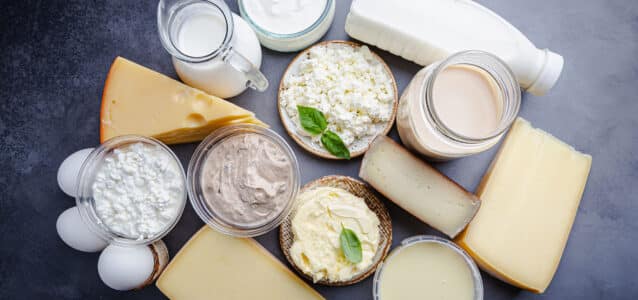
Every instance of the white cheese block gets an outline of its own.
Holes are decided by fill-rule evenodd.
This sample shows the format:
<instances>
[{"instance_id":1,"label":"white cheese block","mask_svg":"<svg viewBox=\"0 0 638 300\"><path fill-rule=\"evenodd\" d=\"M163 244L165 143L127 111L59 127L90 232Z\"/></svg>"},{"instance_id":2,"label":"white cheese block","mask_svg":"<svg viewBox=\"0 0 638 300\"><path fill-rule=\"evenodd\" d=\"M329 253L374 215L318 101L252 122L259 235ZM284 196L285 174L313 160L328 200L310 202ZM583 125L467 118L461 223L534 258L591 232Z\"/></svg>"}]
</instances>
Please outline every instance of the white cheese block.
<instances>
[{"instance_id":1,"label":"white cheese block","mask_svg":"<svg viewBox=\"0 0 638 300\"><path fill-rule=\"evenodd\" d=\"M455 236L464 229L476 213L480 205L478 198L444 175L418 158L386 136L378 136L372 143L363 160L359 176L388 198L424 222L451 237Z\"/></svg>"},{"instance_id":2,"label":"white cheese block","mask_svg":"<svg viewBox=\"0 0 638 300\"><path fill-rule=\"evenodd\" d=\"M515 122L500 150L478 188L477 194L482 200L482 207L474 219L456 241L461 246L475 259L482 269L510 284L541 294L549 285L559 264L565 246L586 184L591 165L591 156L578 152L570 146L541 130L532 128L529 122L519 118Z\"/></svg>"},{"instance_id":3,"label":"white cheese block","mask_svg":"<svg viewBox=\"0 0 638 300\"><path fill-rule=\"evenodd\" d=\"M157 281L157 286L164 295L173 300L199 300L214 299L235 300L252 299L269 300L292 299L325 299L288 269L254 240L249 238L237 238L218 233L206 225L191 238L170 263Z\"/></svg>"}]
</instances>

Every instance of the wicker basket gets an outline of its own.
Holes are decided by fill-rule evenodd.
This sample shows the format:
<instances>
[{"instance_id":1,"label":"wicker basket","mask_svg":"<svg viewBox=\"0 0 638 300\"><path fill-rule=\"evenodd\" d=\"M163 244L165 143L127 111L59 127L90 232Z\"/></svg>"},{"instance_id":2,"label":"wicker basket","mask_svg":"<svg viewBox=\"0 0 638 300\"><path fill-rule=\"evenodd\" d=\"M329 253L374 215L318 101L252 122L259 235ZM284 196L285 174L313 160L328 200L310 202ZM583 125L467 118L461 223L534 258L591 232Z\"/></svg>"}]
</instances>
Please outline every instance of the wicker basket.
<instances>
[{"instance_id":1,"label":"wicker basket","mask_svg":"<svg viewBox=\"0 0 638 300\"><path fill-rule=\"evenodd\" d=\"M379 226L380 238L378 247L372 263L368 268L357 274L349 280L336 282L324 280L316 282L318 284L333 286L341 286L350 285L363 280L374 273L379 263L384 260L389 251L392 241L392 226L390 216L384 205L370 189L366 184L350 177L334 175L320 178L305 185L300 192L319 187L334 187L343 189L358 197L363 198L366 204L377 216L380 222ZM290 254L290 249L294 241L294 236L292 229L291 220L295 212L293 211L283 222L280 227L280 246L286 258L296 271L304 277L312 281L311 276L307 275L296 266Z\"/></svg>"}]
</instances>

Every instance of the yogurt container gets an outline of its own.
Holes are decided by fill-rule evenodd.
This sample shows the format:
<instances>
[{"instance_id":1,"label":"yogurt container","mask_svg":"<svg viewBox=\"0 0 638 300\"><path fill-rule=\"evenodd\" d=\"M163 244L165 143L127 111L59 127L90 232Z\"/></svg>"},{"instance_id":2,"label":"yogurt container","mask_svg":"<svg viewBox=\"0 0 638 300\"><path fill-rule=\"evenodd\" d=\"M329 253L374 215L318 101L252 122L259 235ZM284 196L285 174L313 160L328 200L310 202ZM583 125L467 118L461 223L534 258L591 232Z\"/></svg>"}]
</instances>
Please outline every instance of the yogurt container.
<instances>
[{"instance_id":1,"label":"yogurt container","mask_svg":"<svg viewBox=\"0 0 638 300\"><path fill-rule=\"evenodd\" d=\"M223 127L211 133L195 150L188 167L187 188L191 204L201 219L211 227L224 234L241 237L250 237L263 234L279 226L290 213L300 185L300 175L297 160L292 150L282 137L273 131L256 125L241 124Z\"/></svg>"},{"instance_id":2,"label":"yogurt container","mask_svg":"<svg viewBox=\"0 0 638 300\"><path fill-rule=\"evenodd\" d=\"M282 1L260 0L238 0L240 14L255 31L261 44L265 47L279 52L294 52L308 47L320 39L328 30L334 18L335 10L335 0L286 0Z\"/></svg>"}]
</instances>

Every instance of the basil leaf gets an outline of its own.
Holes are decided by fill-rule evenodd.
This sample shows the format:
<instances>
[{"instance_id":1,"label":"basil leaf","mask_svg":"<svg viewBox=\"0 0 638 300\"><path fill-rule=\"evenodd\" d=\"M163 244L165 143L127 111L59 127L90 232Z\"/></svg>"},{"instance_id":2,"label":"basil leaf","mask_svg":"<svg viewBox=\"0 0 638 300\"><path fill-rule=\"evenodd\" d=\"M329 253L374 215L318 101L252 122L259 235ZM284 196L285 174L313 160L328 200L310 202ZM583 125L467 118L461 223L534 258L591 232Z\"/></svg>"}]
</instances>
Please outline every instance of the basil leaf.
<instances>
[{"instance_id":1,"label":"basil leaf","mask_svg":"<svg viewBox=\"0 0 638 300\"><path fill-rule=\"evenodd\" d=\"M322 112L314 108L310 107L301 106L297 106L300 121L301 125L305 130L311 134L315 135L320 134L327 128L327 122Z\"/></svg>"},{"instance_id":2,"label":"basil leaf","mask_svg":"<svg viewBox=\"0 0 638 300\"><path fill-rule=\"evenodd\" d=\"M335 156L341 158L350 159L350 153L348 149L343 142L339 136L330 130L326 130L321 137L321 141L326 150Z\"/></svg>"},{"instance_id":3,"label":"basil leaf","mask_svg":"<svg viewBox=\"0 0 638 300\"><path fill-rule=\"evenodd\" d=\"M347 260L355 264L361 262L362 258L362 250L360 241L354 231L353 231L342 226L342 230L340 236L340 242L342 251Z\"/></svg>"}]
</instances>

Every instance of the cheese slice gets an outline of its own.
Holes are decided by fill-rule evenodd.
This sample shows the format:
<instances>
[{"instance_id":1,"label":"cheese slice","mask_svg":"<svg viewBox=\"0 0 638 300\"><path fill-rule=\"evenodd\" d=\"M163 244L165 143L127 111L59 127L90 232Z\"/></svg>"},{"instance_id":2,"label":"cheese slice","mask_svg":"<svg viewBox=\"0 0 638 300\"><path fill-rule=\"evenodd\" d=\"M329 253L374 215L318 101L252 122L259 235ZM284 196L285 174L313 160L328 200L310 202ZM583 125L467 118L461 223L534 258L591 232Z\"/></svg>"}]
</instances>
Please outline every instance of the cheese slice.
<instances>
[{"instance_id":1,"label":"cheese slice","mask_svg":"<svg viewBox=\"0 0 638 300\"><path fill-rule=\"evenodd\" d=\"M156 284L160 291L169 298L175 300L206 300L211 299L238 300L249 299L272 300L291 299L300 300L324 298L293 273L254 240L249 238L236 238L219 233L204 225L187 243L169 264L159 278Z\"/></svg>"},{"instance_id":2,"label":"cheese slice","mask_svg":"<svg viewBox=\"0 0 638 300\"><path fill-rule=\"evenodd\" d=\"M202 140L213 130L226 125L240 123L247 123L267 126L256 118L253 113L220 98L212 96L174 80L164 75L120 57L117 57L113 63L106 80L102 101L100 137L102 142L112 137L129 134L136 134L155 137L168 144L184 143Z\"/></svg>"},{"instance_id":3,"label":"cheese slice","mask_svg":"<svg viewBox=\"0 0 638 300\"><path fill-rule=\"evenodd\" d=\"M463 230L476 213L480 205L478 198L444 175L387 137L380 135L372 142L363 159L359 176L388 198L424 222L447 235L453 237Z\"/></svg>"},{"instance_id":4,"label":"cheese slice","mask_svg":"<svg viewBox=\"0 0 638 300\"><path fill-rule=\"evenodd\" d=\"M576 151L570 146L541 130L532 128L529 122L519 118L515 122L500 150L478 188L477 195L482 199L482 206L474 219L456 241L461 246L472 256L483 269L498 278L513 285L541 294L549 285L559 264L565 246L586 184L591 164L591 156Z\"/></svg>"}]
</instances>

